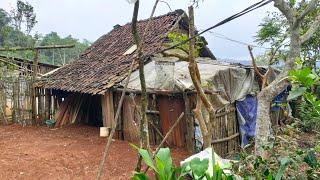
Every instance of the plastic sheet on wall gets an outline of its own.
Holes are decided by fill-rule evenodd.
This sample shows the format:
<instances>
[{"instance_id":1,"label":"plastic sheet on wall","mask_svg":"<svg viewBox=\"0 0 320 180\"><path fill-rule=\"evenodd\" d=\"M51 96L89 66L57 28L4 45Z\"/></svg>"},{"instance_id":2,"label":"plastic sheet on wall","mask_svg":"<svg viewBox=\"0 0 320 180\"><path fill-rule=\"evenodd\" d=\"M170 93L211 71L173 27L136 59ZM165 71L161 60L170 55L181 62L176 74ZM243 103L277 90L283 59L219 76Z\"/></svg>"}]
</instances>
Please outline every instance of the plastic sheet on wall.
<instances>
[{"instance_id":1,"label":"plastic sheet on wall","mask_svg":"<svg viewBox=\"0 0 320 180\"><path fill-rule=\"evenodd\" d=\"M240 100L236 101L237 118L239 123L239 129L241 137L241 147L243 147L249 143L250 139L254 137L255 135L256 120L257 112L257 99L256 97L251 95L247 95L243 100Z\"/></svg>"}]
</instances>

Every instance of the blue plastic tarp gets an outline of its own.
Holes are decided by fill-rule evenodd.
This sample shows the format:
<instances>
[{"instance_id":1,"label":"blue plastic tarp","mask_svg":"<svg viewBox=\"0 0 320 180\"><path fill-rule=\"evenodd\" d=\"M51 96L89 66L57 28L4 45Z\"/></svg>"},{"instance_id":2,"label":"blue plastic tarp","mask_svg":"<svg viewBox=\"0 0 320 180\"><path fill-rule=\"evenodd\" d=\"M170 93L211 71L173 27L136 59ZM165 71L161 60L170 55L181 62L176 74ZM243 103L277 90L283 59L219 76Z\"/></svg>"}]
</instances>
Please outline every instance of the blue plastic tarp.
<instances>
[{"instance_id":1,"label":"blue plastic tarp","mask_svg":"<svg viewBox=\"0 0 320 180\"><path fill-rule=\"evenodd\" d=\"M239 123L239 127L241 138L241 147L243 147L249 143L250 139L254 137L255 136L255 132L257 113L257 99L255 96L251 95L247 95L243 100L240 100L236 101L237 118ZM283 102L285 101L287 96L290 89L289 87L288 87L278 95L274 98L273 103L272 101L271 111L279 111Z\"/></svg>"},{"instance_id":2,"label":"blue plastic tarp","mask_svg":"<svg viewBox=\"0 0 320 180\"><path fill-rule=\"evenodd\" d=\"M247 95L244 99L240 101L236 101L237 117L239 123L239 127L241 138L241 147L243 147L249 143L250 139L254 137L255 135L256 120L257 112L257 99L255 96L251 95Z\"/></svg>"}]
</instances>

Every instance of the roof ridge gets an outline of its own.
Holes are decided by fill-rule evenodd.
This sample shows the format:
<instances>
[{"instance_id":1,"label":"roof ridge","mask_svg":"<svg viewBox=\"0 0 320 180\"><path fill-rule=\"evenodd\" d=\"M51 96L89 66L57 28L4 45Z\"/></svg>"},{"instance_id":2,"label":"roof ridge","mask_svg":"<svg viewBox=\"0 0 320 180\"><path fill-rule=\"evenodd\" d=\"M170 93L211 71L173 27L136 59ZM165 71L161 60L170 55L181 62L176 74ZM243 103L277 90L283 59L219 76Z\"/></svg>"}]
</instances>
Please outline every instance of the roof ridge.
<instances>
[{"instance_id":1,"label":"roof ridge","mask_svg":"<svg viewBox=\"0 0 320 180\"><path fill-rule=\"evenodd\" d=\"M153 17L152 20L160 19L161 18L166 16L170 16L174 15L178 17L184 14L185 12L184 10L180 9L176 9L176 10L168 12L168 13ZM138 23L145 22L149 20L149 17L145 19L142 19L138 20ZM120 27L133 23L131 22L127 22L126 24L122 25L120 25Z\"/></svg>"}]
</instances>

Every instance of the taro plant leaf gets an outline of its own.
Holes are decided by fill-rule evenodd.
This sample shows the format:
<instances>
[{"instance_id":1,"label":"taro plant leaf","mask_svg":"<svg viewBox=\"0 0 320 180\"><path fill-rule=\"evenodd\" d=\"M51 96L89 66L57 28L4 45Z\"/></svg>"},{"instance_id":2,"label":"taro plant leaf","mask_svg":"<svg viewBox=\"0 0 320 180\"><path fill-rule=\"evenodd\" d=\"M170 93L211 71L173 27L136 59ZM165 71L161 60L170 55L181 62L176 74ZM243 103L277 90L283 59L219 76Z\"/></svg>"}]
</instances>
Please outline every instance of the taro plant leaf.
<instances>
[{"instance_id":1,"label":"taro plant leaf","mask_svg":"<svg viewBox=\"0 0 320 180\"><path fill-rule=\"evenodd\" d=\"M218 164L215 164L214 167L214 171L213 178L214 180L218 180L222 179L223 171Z\"/></svg>"},{"instance_id":2,"label":"taro plant leaf","mask_svg":"<svg viewBox=\"0 0 320 180\"><path fill-rule=\"evenodd\" d=\"M139 172L135 172L133 176L132 178L131 176L131 180L148 180L148 177L143 173Z\"/></svg>"},{"instance_id":3,"label":"taro plant leaf","mask_svg":"<svg viewBox=\"0 0 320 180\"><path fill-rule=\"evenodd\" d=\"M157 157L155 157L156 167L158 171L157 176L158 178L156 179L166 179L165 167L164 162L163 162Z\"/></svg>"},{"instance_id":4,"label":"taro plant leaf","mask_svg":"<svg viewBox=\"0 0 320 180\"><path fill-rule=\"evenodd\" d=\"M195 158L190 161L190 167L192 171L195 175L199 177L204 176L206 171L207 171L208 167L209 160L207 159L203 159L201 162L200 158Z\"/></svg>"},{"instance_id":5,"label":"taro plant leaf","mask_svg":"<svg viewBox=\"0 0 320 180\"><path fill-rule=\"evenodd\" d=\"M143 160L146 164L147 165L153 169L154 171L158 173L158 171L156 167L154 166L153 161L148 151L144 149L139 149L138 151L141 156L143 159Z\"/></svg>"},{"instance_id":6,"label":"taro plant leaf","mask_svg":"<svg viewBox=\"0 0 320 180\"><path fill-rule=\"evenodd\" d=\"M164 169L163 169L165 173L170 173L168 172L172 171L173 167L171 155L170 150L169 148L161 148L156 155L156 157L158 160L157 162L159 162L159 160L162 162L164 166Z\"/></svg>"},{"instance_id":7,"label":"taro plant leaf","mask_svg":"<svg viewBox=\"0 0 320 180\"><path fill-rule=\"evenodd\" d=\"M283 157L285 158L281 158L280 162L280 166L277 173L275 177L275 180L281 180L282 176L283 176L285 171L287 167L291 161L288 157Z\"/></svg>"},{"instance_id":8,"label":"taro plant leaf","mask_svg":"<svg viewBox=\"0 0 320 180\"><path fill-rule=\"evenodd\" d=\"M183 177L189 173L188 169L187 171L188 163L183 163L185 164L181 164L183 165L177 168L176 167L176 171L179 175L180 176L176 179L180 180L184 178Z\"/></svg>"},{"instance_id":9,"label":"taro plant leaf","mask_svg":"<svg viewBox=\"0 0 320 180\"><path fill-rule=\"evenodd\" d=\"M299 87L297 88L296 88L290 91L289 96L288 94L287 100L291 100L295 99L300 96L304 94L306 92L307 88L305 87Z\"/></svg>"}]
</instances>

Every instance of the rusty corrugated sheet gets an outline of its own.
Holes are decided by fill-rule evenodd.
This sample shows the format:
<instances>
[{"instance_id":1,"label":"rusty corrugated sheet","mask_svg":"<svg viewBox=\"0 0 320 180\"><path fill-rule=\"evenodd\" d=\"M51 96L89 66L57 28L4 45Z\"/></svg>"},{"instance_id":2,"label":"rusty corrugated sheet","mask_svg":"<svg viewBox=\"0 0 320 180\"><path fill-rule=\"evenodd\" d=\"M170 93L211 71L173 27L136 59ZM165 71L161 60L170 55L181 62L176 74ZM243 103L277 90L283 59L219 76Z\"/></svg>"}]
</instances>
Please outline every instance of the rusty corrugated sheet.
<instances>
[{"instance_id":1,"label":"rusty corrugated sheet","mask_svg":"<svg viewBox=\"0 0 320 180\"><path fill-rule=\"evenodd\" d=\"M184 102L183 98L179 96L159 96L158 98L160 115L160 119L161 129L163 130L163 134L166 134L178 118L182 112L184 112L185 109ZM182 118L178 126L174 129L168 140L170 144L171 145L179 147L184 147L186 143L186 126L185 117Z\"/></svg>"}]
</instances>

